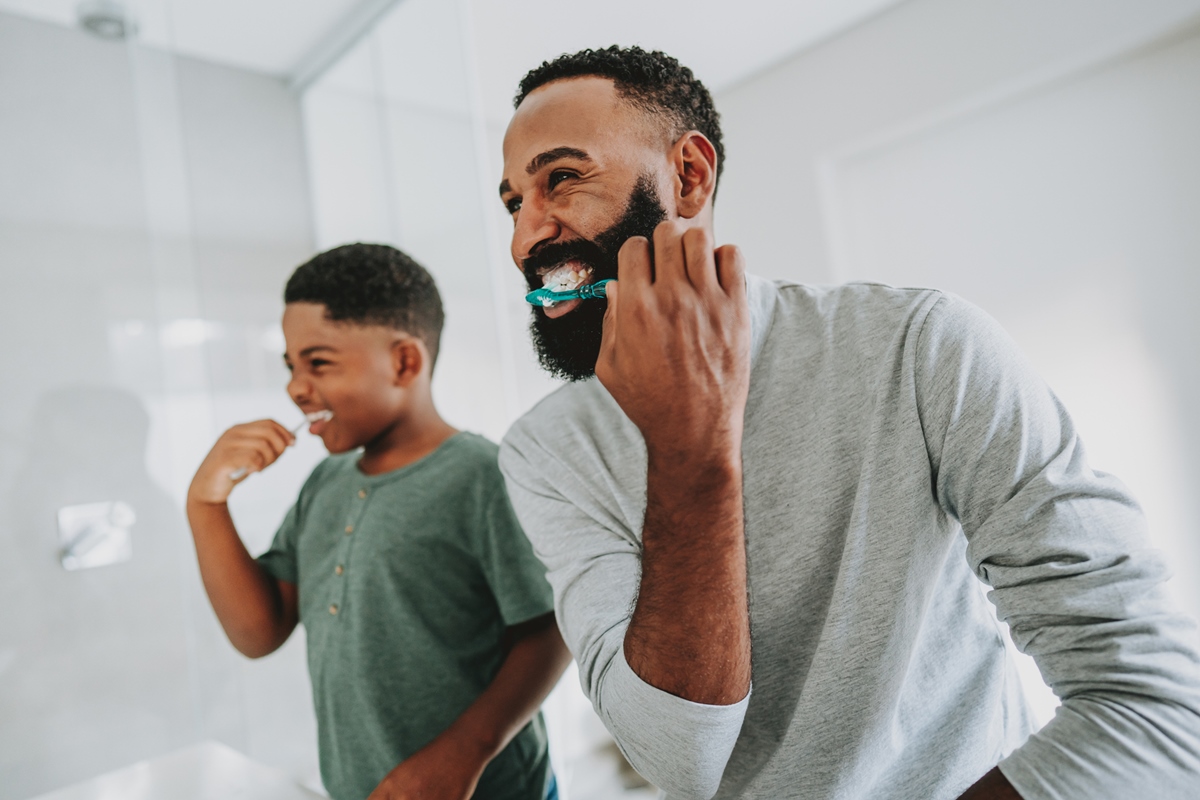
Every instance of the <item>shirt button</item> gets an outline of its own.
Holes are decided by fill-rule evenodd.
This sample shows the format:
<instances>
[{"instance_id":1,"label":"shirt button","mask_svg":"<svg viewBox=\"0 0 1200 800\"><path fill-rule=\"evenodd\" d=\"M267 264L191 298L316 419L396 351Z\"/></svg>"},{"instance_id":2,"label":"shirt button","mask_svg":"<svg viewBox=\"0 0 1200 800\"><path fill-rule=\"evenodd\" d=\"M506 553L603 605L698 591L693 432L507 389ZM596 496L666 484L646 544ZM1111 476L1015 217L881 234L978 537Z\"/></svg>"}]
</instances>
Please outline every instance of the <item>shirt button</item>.
<instances>
[{"instance_id":1,"label":"shirt button","mask_svg":"<svg viewBox=\"0 0 1200 800\"><path fill-rule=\"evenodd\" d=\"M329 607L329 613L332 615L336 615L339 609L337 604L331 604Z\"/></svg>"},{"instance_id":2,"label":"shirt button","mask_svg":"<svg viewBox=\"0 0 1200 800\"><path fill-rule=\"evenodd\" d=\"M343 565L337 565L334 571L335 575L341 575L344 573L344 569Z\"/></svg>"},{"instance_id":3,"label":"shirt button","mask_svg":"<svg viewBox=\"0 0 1200 800\"><path fill-rule=\"evenodd\" d=\"M353 526L348 524L345 528L345 532L347 535L352 534L353 530Z\"/></svg>"},{"instance_id":4,"label":"shirt button","mask_svg":"<svg viewBox=\"0 0 1200 800\"><path fill-rule=\"evenodd\" d=\"M365 499L367 495L367 493L365 489L360 489L357 494L358 498L361 499Z\"/></svg>"}]
</instances>

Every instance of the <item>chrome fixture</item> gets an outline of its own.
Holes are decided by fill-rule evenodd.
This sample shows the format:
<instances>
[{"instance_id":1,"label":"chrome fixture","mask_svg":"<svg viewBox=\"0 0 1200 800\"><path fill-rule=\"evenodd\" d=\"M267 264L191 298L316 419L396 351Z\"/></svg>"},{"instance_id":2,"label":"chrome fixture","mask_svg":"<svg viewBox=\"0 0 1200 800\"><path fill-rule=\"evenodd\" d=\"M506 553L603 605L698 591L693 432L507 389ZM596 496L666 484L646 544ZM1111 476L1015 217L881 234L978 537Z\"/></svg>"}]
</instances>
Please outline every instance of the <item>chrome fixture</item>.
<instances>
[{"instance_id":1,"label":"chrome fixture","mask_svg":"<svg viewBox=\"0 0 1200 800\"><path fill-rule=\"evenodd\" d=\"M116 0L86 0L76 6L76 15L81 27L101 38L112 40L122 40L136 34L137 28L135 20L124 4Z\"/></svg>"}]
</instances>

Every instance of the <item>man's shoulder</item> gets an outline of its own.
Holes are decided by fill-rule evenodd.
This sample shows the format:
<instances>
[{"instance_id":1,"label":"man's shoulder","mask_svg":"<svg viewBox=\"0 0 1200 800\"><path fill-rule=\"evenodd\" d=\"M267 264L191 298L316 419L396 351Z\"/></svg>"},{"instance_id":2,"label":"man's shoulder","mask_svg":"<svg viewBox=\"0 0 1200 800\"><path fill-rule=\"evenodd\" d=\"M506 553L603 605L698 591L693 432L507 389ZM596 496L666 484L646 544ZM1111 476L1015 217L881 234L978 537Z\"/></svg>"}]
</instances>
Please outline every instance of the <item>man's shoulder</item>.
<instances>
[{"instance_id":1,"label":"man's shoulder","mask_svg":"<svg viewBox=\"0 0 1200 800\"><path fill-rule=\"evenodd\" d=\"M593 451L599 441L615 443L626 438L621 433L632 424L599 381L595 377L582 381L567 383L544 398L515 422L504 437L500 446L499 462L502 471L510 477L520 462L544 462L547 457L569 463L584 458Z\"/></svg>"},{"instance_id":2,"label":"man's shoulder","mask_svg":"<svg viewBox=\"0 0 1200 800\"><path fill-rule=\"evenodd\" d=\"M837 284L807 284L782 280L772 281L778 295L778 305L783 308L801 311L808 315L823 319L844 318L863 320L878 318L893 318L904 315L915 307L930 305L946 295L940 290L927 287L899 287L872 281L854 281Z\"/></svg>"},{"instance_id":3,"label":"man's shoulder","mask_svg":"<svg viewBox=\"0 0 1200 800\"><path fill-rule=\"evenodd\" d=\"M877 352L911 333L919 333L933 309L947 301L958 303L964 302L937 289L921 287L897 287L881 283L861 281L832 285L815 285L773 280L768 342L786 341L789 347L802 342L846 356L857 353L864 355Z\"/></svg>"}]
</instances>

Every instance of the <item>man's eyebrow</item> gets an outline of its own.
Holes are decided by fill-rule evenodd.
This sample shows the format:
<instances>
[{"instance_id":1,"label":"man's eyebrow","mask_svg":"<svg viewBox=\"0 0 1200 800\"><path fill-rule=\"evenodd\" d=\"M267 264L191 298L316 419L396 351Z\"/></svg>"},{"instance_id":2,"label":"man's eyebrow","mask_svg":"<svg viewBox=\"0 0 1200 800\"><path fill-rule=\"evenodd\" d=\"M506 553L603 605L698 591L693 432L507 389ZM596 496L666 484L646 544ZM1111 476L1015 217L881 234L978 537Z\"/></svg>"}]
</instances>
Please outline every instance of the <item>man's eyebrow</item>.
<instances>
[{"instance_id":1,"label":"man's eyebrow","mask_svg":"<svg viewBox=\"0 0 1200 800\"><path fill-rule=\"evenodd\" d=\"M572 147L562 146L541 153L534 157L525 168L527 174L532 175L549 164L563 158L571 158L584 161L591 161L590 157L585 151ZM501 196L512 191L511 183L505 178L499 185L499 192Z\"/></svg>"},{"instance_id":2,"label":"man's eyebrow","mask_svg":"<svg viewBox=\"0 0 1200 800\"><path fill-rule=\"evenodd\" d=\"M532 175L549 164L562 158L571 158L590 162L590 156L584 151L572 147L562 146L543 152L533 158L525 168L527 174Z\"/></svg>"}]
</instances>

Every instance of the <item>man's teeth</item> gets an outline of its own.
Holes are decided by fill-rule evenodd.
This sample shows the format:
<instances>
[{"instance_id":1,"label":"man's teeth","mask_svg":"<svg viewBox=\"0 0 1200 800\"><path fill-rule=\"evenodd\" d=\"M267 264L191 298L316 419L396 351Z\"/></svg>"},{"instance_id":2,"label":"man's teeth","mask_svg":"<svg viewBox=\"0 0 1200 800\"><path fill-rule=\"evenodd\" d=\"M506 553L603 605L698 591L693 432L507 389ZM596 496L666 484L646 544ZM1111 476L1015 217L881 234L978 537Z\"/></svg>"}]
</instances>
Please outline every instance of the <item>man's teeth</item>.
<instances>
[{"instance_id":1,"label":"man's teeth","mask_svg":"<svg viewBox=\"0 0 1200 800\"><path fill-rule=\"evenodd\" d=\"M543 287L555 292L570 291L574 290L586 283L592 275L592 267L581 265L576 262L569 262L546 273L543 277Z\"/></svg>"}]
</instances>

